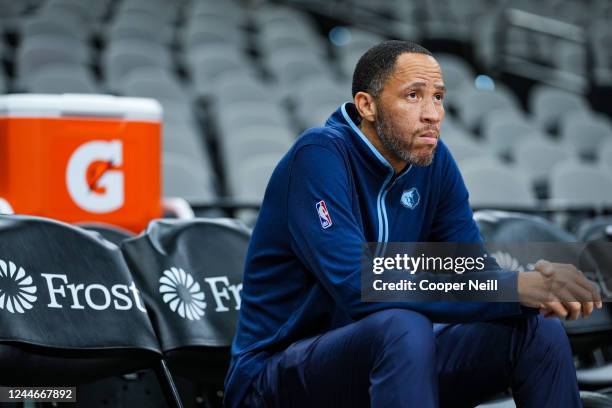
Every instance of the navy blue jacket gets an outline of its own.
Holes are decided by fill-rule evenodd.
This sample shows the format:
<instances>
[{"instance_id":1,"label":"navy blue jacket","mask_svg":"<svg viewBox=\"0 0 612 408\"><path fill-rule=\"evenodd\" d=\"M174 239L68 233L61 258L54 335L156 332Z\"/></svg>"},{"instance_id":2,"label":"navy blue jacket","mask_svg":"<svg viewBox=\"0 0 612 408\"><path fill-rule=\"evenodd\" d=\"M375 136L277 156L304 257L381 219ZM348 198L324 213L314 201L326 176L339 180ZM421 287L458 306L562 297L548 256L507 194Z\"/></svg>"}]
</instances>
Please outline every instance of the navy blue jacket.
<instances>
[{"instance_id":1,"label":"navy blue jacket","mask_svg":"<svg viewBox=\"0 0 612 408\"><path fill-rule=\"evenodd\" d=\"M521 314L519 303L456 302L452 304L441 302L360 302L360 277L363 243L368 242L482 242L468 202L468 193L456 164L445 145L440 141L432 165L425 167L410 166L396 176L392 167L375 148L357 126L359 116L353 104L347 103L340 107L327 121L324 127L307 130L278 164L271 177L249 247L245 268L239 324L232 348L232 360L226 381L225 404L229 407L238 407L252 379L262 368L269 356L286 348L293 342L343 325L376 311L392 307L408 308L422 313L435 322L460 322L479 321ZM495 271L499 280L516 288L516 272ZM408 203L401 204L402 193L414 188ZM327 211L321 211L322 200Z\"/></svg>"}]
</instances>

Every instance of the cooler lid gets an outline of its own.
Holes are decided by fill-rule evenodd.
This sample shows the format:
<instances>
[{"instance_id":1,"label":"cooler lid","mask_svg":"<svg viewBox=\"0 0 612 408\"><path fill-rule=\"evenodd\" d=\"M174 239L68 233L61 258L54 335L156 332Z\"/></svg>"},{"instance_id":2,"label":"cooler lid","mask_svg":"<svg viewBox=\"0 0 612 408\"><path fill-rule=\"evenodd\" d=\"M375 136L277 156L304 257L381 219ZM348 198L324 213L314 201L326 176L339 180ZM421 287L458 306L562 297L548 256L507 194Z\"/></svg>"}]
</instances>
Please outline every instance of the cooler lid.
<instances>
[{"instance_id":1,"label":"cooler lid","mask_svg":"<svg viewBox=\"0 0 612 408\"><path fill-rule=\"evenodd\" d=\"M121 97L110 95L88 94L59 94L55 95L45 94L12 94L0 96L0 116L17 117L59 117L122 118L126 120L145 121L162 121L162 108L160 103L153 99L147 98Z\"/></svg>"}]
</instances>

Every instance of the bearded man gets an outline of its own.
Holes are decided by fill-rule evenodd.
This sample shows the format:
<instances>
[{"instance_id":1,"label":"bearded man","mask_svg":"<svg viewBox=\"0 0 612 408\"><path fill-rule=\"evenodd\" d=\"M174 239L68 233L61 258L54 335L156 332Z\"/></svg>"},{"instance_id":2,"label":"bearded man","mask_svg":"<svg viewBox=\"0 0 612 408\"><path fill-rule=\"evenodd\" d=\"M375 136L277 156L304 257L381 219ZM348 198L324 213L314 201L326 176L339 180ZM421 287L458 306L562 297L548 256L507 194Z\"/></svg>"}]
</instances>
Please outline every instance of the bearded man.
<instances>
[{"instance_id":1,"label":"bearded man","mask_svg":"<svg viewBox=\"0 0 612 408\"><path fill-rule=\"evenodd\" d=\"M443 119L445 87L440 67L428 49L407 41L386 41L365 52L356 66L352 83L353 103L345 103L332 114L323 128L307 129L281 161L271 176L247 255L238 328L232 348L232 361L226 380L225 403L227 407L473 407L490 396L511 388L519 407L579 407L580 402L570 347L564 330L556 318L546 319L537 312L573 318L592 313L593 303L541 302L543 280L561 273L562 266L541 261L531 272L489 271L501 284L516 290L518 302L361 302L360 277L363 244L369 242L482 242L469 205L467 191L454 159L440 139L440 124Z\"/></svg>"}]
</instances>

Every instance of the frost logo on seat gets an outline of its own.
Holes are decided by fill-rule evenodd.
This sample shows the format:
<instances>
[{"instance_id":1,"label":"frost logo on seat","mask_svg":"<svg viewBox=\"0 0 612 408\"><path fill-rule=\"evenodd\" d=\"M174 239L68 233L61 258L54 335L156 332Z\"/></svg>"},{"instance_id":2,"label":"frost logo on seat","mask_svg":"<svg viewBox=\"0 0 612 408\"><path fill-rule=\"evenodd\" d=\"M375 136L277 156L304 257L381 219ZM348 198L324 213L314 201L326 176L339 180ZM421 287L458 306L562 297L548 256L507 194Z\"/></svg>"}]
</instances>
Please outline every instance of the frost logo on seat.
<instances>
[{"instance_id":1,"label":"frost logo on seat","mask_svg":"<svg viewBox=\"0 0 612 408\"><path fill-rule=\"evenodd\" d=\"M163 301L168 304L169 308L183 318L190 320L199 320L205 314L206 302L204 302L205 297L204 293L201 289L199 283L195 281L191 275L180 268L173 267L163 271L163 275L159 280L160 285L159 290L163 297Z\"/></svg>"},{"instance_id":2,"label":"frost logo on seat","mask_svg":"<svg viewBox=\"0 0 612 408\"><path fill-rule=\"evenodd\" d=\"M111 141L90 141L77 148L68 161L66 176L67 189L71 197L80 208L93 213L105 213L114 211L122 207L124 203L124 173L119 169L123 161L122 143L118 140Z\"/></svg>"},{"instance_id":3,"label":"frost logo on seat","mask_svg":"<svg viewBox=\"0 0 612 408\"><path fill-rule=\"evenodd\" d=\"M33 280L31 276L27 275L23 267L19 267L10 261L7 262L0 259L0 309L4 309L11 313L23 313L33 307L33 304L37 299L36 293L38 288L33 284Z\"/></svg>"},{"instance_id":4,"label":"frost logo on seat","mask_svg":"<svg viewBox=\"0 0 612 408\"><path fill-rule=\"evenodd\" d=\"M524 272L525 268L521 265L517 259L513 257L510 253L498 251L491 254L491 255L496 261L501 268L506 270L513 271Z\"/></svg>"}]
</instances>

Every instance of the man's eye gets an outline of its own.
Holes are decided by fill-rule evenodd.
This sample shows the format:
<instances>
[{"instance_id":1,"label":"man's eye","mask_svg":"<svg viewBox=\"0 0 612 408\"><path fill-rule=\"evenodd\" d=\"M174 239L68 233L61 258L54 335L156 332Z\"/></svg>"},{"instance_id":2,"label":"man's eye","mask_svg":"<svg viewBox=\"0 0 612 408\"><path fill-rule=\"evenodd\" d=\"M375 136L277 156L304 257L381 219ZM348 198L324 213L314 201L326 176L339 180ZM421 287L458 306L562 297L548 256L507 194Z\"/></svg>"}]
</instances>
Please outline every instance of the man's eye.
<instances>
[{"instance_id":1,"label":"man's eye","mask_svg":"<svg viewBox=\"0 0 612 408\"><path fill-rule=\"evenodd\" d=\"M436 100L441 101L444 99L444 95L442 94L436 94L435 96Z\"/></svg>"},{"instance_id":2,"label":"man's eye","mask_svg":"<svg viewBox=\"0 0 612 408\"><path fill-rule=\"evenodd\" d=\"M417 93L415 92L410 92L408 95L408 99L416 99L417 97Z\"/></svg>"}]
</instances>

